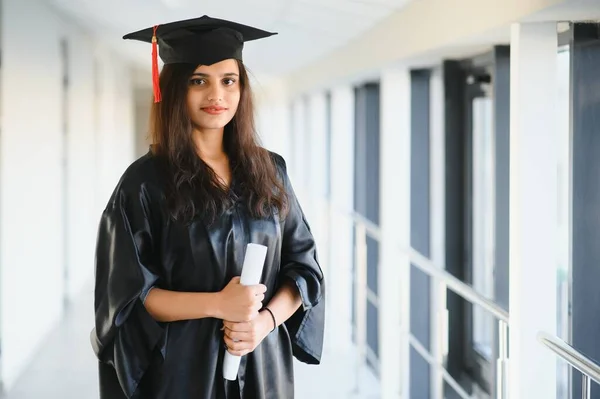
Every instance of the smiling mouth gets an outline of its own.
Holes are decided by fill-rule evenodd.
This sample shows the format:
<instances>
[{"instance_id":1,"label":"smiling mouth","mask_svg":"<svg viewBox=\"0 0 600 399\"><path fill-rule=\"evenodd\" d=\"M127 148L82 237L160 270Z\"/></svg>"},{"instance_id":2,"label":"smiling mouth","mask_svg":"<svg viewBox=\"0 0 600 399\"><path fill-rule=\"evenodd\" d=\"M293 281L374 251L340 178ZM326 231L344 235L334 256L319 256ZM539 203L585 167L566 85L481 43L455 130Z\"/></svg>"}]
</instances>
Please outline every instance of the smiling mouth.
<instances>
[{"instance_id":1,"label":"smiling mouth","mask_svg":"<svg viewBox=\"0 0 600 399\"><path fill-rule=\"evenodd\" d=\"M207 107L201 108L201 110L209 114L214 115L220 114L226 111L228 109L223 107L218 107L210 106L212 107Z\"/></svg>"}]
</instances>

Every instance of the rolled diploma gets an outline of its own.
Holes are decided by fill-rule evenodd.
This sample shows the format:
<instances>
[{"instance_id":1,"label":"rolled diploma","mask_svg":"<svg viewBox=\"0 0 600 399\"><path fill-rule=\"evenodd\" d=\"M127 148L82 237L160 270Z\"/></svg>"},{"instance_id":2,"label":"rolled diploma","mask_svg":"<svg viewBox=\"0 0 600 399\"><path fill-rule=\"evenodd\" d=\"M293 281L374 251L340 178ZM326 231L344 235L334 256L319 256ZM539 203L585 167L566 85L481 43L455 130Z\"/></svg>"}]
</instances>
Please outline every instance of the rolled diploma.
<instances>
[{"instance_id":1,"label":"rolled diploma","mask_svg":"<svg viewBox=\"0 0 600 399\"><path fill-rule=\"evenodd\" d=\"M239 284L246 285L255 285L260 283L260 280L267 253L267 247L259 244L249 243L247 246ZM223 363L223 375L225 379L233 381L237 378L241 357L233 355L226 350Z\"/></svg>"}]
</instances>

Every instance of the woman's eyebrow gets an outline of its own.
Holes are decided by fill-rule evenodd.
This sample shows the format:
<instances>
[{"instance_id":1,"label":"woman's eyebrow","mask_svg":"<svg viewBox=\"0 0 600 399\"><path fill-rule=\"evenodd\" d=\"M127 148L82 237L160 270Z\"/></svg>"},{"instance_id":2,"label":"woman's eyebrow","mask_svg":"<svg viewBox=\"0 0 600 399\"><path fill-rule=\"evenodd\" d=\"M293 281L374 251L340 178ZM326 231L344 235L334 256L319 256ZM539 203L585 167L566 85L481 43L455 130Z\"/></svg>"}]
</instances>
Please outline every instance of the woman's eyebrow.
<instances>
[{"instance_id":1,"label":"woman's eyebrow","mask_svg":"<svg viewBox=\"0 0 600 399\"><path fill-rule=\"evenodd\" d=\"M192 76L203 77L210 77L211 75L204 73L196 72L192 74ZM221 77L230 77L234 76L236 77L240 76L236 73L231 72L221 75Z\"/></svg>"}]
</instances>

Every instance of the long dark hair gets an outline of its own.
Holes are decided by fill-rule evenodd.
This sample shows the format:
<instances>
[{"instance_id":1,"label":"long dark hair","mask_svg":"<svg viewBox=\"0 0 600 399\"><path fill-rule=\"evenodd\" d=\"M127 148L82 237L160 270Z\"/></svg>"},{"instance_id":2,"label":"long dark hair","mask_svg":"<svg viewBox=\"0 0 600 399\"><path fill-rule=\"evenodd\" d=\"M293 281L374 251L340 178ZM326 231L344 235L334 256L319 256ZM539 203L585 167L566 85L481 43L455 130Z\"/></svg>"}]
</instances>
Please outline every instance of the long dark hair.
<instances>
[{"instance_id":1,"label":"long dark hair","mask_svg":"<svg viewBox=\"0 0 600 399\"><path fill-rule=\"evenodd\" d=\"M192 137L192 123L188 113L186 98L190 78L197 67L195 64L165 64L160 75L160 87L162 94L162 101L152 105L150 124L153 154L166 161L170 184L167 195L168 206L172 217L187 224L198 216L211 223L224 211L233 205L234 198L230 190L219 182L214 171L197 155ZM254 111L252 95L247 72L242 62L238 61L240 73L240 101L235 116L224 128L224 148L230 160L232 180L235 179L236 190L252 216L258 218L265 218L272 215L274 208L282 215L287 211L287 198L281 181L278 177L275 162L270 153L259 145L254 122Z\"/></svg>"}]
</instances>

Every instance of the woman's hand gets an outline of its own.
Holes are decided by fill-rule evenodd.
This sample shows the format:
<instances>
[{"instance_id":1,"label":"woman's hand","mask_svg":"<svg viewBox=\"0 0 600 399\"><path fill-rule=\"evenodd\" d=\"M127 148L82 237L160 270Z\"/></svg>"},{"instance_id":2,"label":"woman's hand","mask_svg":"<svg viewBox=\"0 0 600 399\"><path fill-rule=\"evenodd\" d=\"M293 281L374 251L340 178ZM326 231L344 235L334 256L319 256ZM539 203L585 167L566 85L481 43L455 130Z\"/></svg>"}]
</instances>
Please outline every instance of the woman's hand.
<instances>
[{"instance_id":1,"label":"woman's hand","mask_svg":"<svg viewBox=\"0 0 600 399\"><path fill-rule=\"evenodd\" d=\"M262 341L273 329L273 323L272 319L266 311L259 313L257 317L247 322L235 323L237 322L224 321L223 332L224 330L224 341L230 354L242 356L254 351Z\"/></svg>"},{"instance_id":2,"label":"woman's hand","mask_svg":"<svg viewBox=\"0 0 600 399\"><path fill-rule=\"evenodd\" d=\"M217 318L234 322L247 322L256 318L260 309L262 308L262 303L266 290L266 286L261 284L248 286L240 285L240 277L234 277L223 290L218 293L217 308Z\"/></svg>"}]
</instances>

